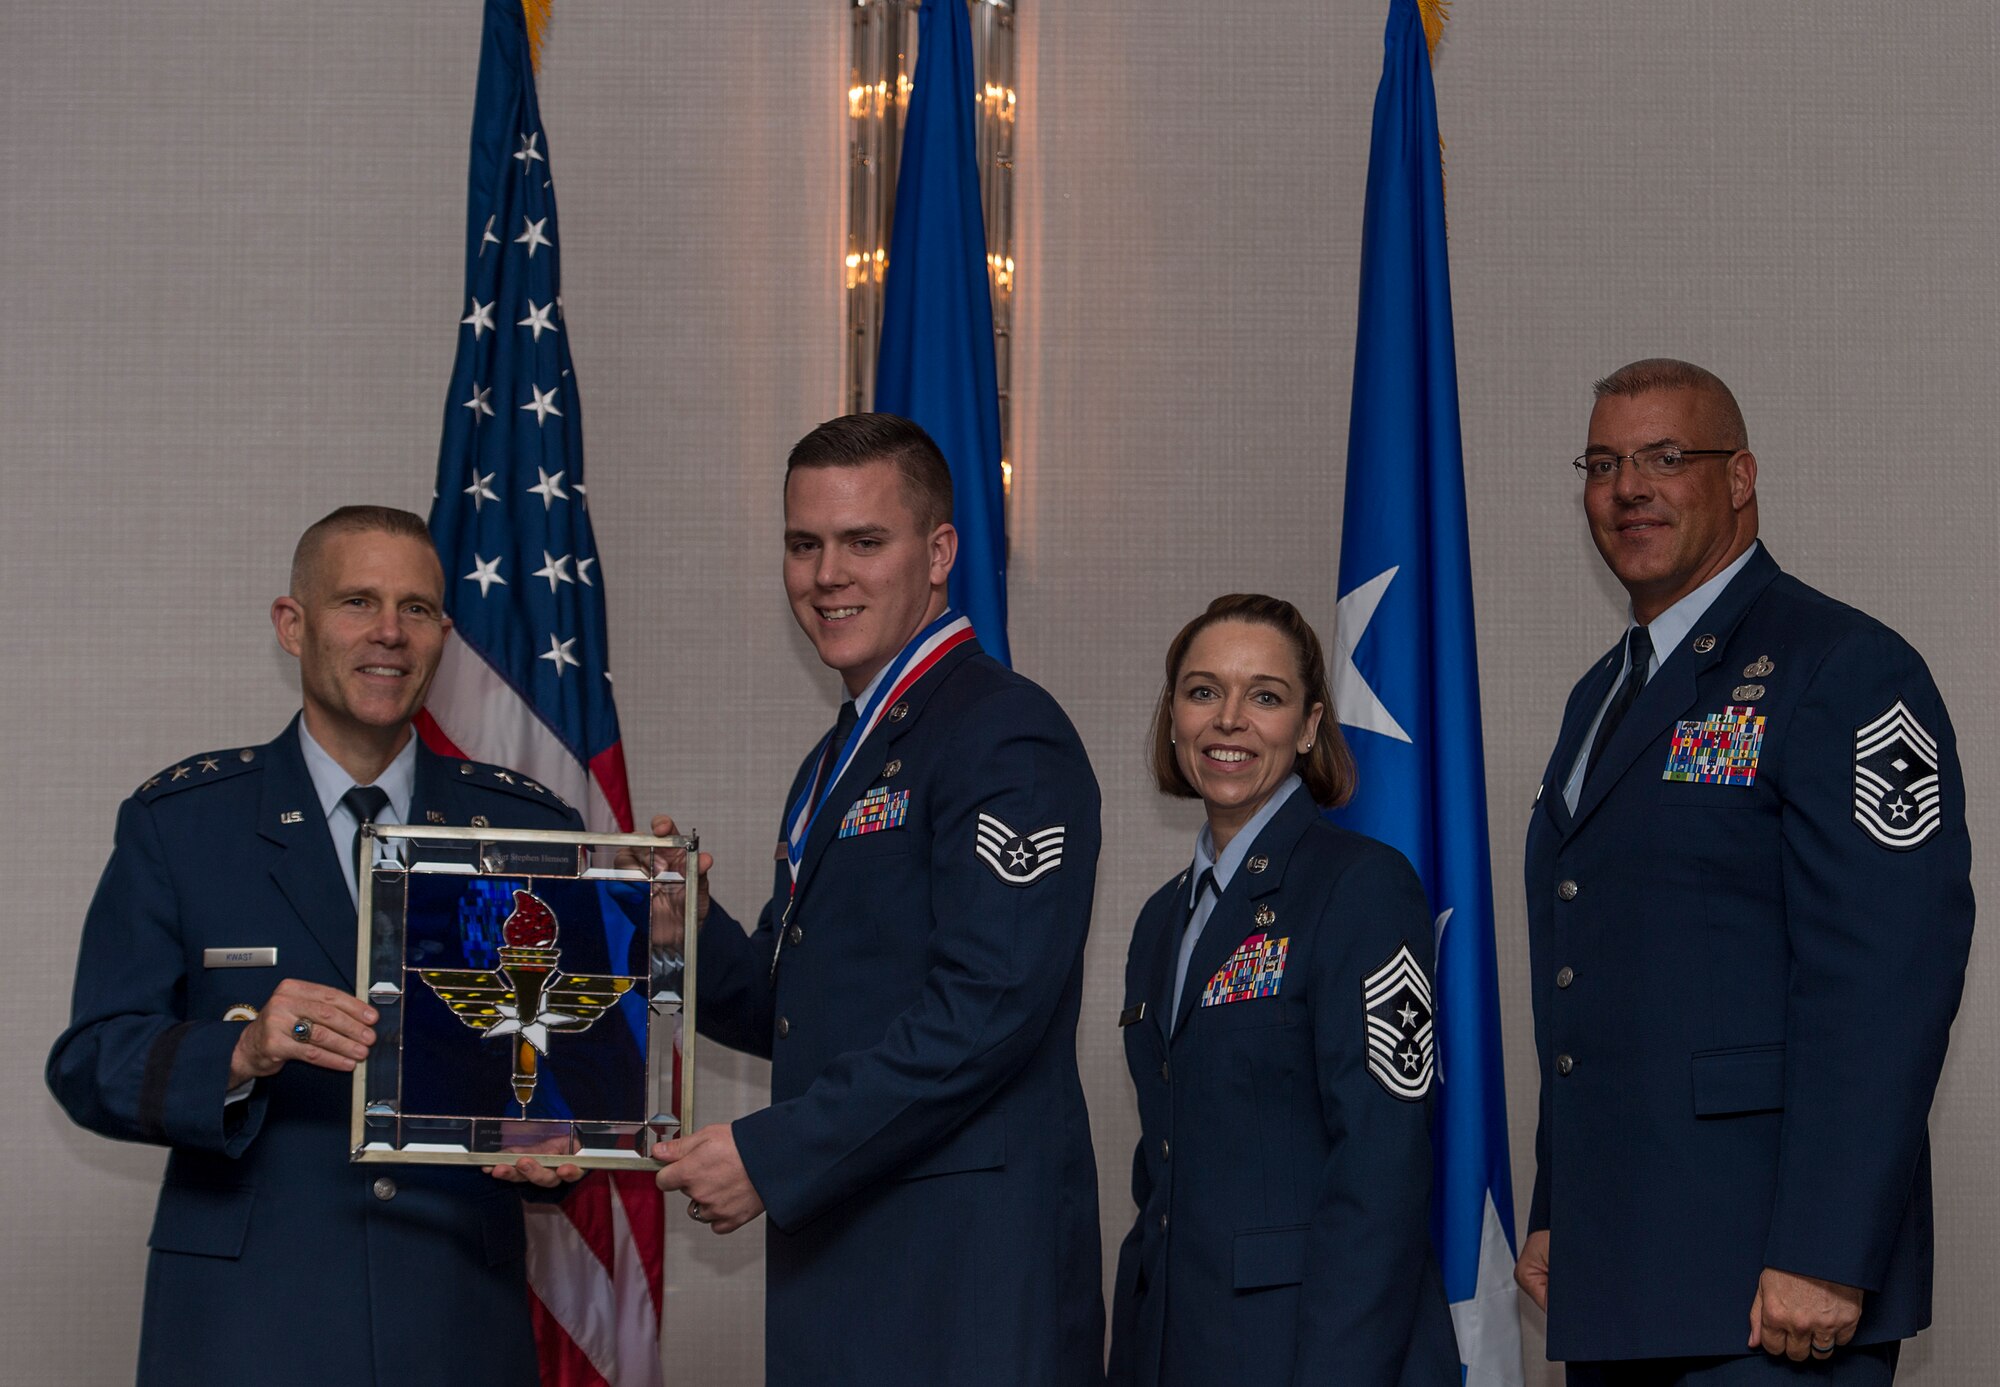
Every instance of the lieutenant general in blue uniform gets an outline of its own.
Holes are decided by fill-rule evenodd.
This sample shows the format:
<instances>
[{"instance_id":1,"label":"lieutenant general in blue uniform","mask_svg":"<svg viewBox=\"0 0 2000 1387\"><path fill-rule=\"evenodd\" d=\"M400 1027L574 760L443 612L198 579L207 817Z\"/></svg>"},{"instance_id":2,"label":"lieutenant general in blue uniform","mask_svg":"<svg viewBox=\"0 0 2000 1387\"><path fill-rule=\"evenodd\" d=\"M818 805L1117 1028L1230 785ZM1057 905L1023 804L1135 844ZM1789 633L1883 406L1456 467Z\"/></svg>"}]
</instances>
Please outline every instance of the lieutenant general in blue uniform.
<instances>
[{"instance_id":1,"label":"lieutenant general in blue uniform","mask_svg":"<svg viewBox=\"0 0 2000 1387\"><path fill-rule=\"evenodd\" d=\"M1580 469L1592 538L1632 604L1627 633L1574 688L1529 826L1525 861L1541 1091L1533 1207L1516 1277L1547 1310L1549 1355L1568 1362L1571 1383L1722 1384L1802 1380L1878 1385L1892 1379L1900 1342L1930 1323L1933 1232L1927 1118L1961 992L1973 920L1964 788L1951 721L1923 660L1895 631L1788 576L1757 540L1757 466L1735 398L1713 374L1682 362L1649 359L1600 381Z\"/></svg>"},{"instance_id":2,"label":"lieutenant general in blue uniform","mask_svg":"<svg viewBox=\"0 0 2000 1387\"><path fill-rule=\"evenodd\" d=\"M114 851L85 920L70 1023L46 1065L49 1087L75 1122L108 1136L171 1147L151 1235L138 1375L141 1385L460 1383L532 1387L538 1377L526 1299L521 1194L473 1169L350 1165L351 1072L374 1040L375 1011L355 996L355 840L362 821L581 828L567 805L494 767L431 755L410 732L443 648L442 573L422 520L404 511L348 506L315 525L299 541L290 592L271 608L280 644L300 661L303 711L273 742L187 757L147 779L119 810ZM524 1161L496 1173L552 1189L580 1172Z\"/></svg>"},{"instance_id":3,"label":"lieutenant general in blue uniform","mask_svg":"<svg viewBox=\"0 0 2000 1387\"><path fill-rule=\"evenodd\" d=\"M840 674L846 699L834 729L807 753L785 799L771 897L749 935L719 904L708 908L699 938L698 1017L703 1033L772 1061L772 1105L668 1144L660 1184L689 1196L689 1214L726 1233L767 1212L767 1381L787 1387L1094 1383L1102 1381L1103 1319L1094 1160L1074 1043L1099 841L1099 792L1078 735L1048 693L987 657L945 598L956 549L948 468L921 428L893 415L859 415L822 424L793 449L785 483L784 582L793 612L823 661Z\"/></svg>"},{"instance_id":4,"label":"lieutenant general in blue uniform","mask_svg":"<svg viewBox=\"0 0 2000 1387\"><path fill-rule=\"evenodd\" d=\"M1172 642L1152 733L1154 778L1164 793L1201 799L1206 814L1191 866L1149 900L1132 935L1120 1020L1143 1127L1132 1165L1137 1216L1120 1252L1113 1305L1112 1380L1119 1387L1306 1387L1457 1387L1461 1376L1454 1332L1429 1234L1431 1147L1427 1119L1434 1071L1431 916L1414 870L1393 848L1326 822L1320 811L1347 799L1354 765L1329 714L1332 701L1319 639L1292 604L1257 594L1219 597Z\"/></svg>"}]
</instances>

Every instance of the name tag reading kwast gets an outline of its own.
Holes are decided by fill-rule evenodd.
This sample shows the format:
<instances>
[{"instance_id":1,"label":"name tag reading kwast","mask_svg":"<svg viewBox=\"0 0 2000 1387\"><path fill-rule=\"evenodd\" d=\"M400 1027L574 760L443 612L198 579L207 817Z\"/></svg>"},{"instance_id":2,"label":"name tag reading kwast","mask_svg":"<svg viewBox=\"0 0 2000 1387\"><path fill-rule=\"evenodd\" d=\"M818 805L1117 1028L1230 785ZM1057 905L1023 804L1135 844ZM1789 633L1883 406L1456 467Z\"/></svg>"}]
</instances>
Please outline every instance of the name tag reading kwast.
<instances>
[{"instance_id":1,"label":"name tag reading kwast","mask_svg":"<svg viewBox=\"0 0 2000 1387\"><path fill-rule=\"evenodd\" d=\"M276 966L278 950L274 947L238 947L234 948L208 948L204 950L204 966L208 968L235 968Z\"/></svg>"}]
</instances>

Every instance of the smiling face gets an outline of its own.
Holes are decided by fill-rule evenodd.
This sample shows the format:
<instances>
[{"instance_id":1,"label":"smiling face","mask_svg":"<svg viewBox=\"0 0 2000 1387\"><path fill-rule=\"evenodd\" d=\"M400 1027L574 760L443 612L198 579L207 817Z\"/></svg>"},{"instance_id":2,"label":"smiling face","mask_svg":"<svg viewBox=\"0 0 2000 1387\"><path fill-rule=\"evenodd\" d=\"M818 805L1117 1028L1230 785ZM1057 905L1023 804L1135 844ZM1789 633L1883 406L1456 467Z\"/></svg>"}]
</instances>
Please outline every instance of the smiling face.
<instances>
[{"instance_id":1,"label":"smiling face","mask_svg":"<svg viewBox=\"0 0 2000 1387\"><path fill-rule=\"evenodd\" d=\"M1325 707L1306 703L1299 655L1284 632L1260 623L1221 619L1201 630L1189 645L1172 689L1171 717L1176 760L1183 775L1205 804L1215 848L1219 853L1277 789L1315 738Z\"/></svg>"},{"instance_id":2,"label":"smiling face","mask_svg":"<svg viewBox=\"0 0 2000 1387\"><path fill-rule=\"evenodd\" d=\"M327 535L295 592L273 602L272 618L281 647L299 659L305 723L313 738L360 780L369 781L407 741L410 721L421 706L439 662L450 623L442 611L442 574L435 551L426 542L377 530Z\"/></svg>"},{"instance_id":3,"label":"smiling face","mask_svg":"<svg viewBox=\"0 0 2000 1387\"><path fill-rule=\"evenodd\" d=\"M1757 537L1756 458L1746 450L1729 456L1692 459L1680 476L1657 480L1644 477L1634 463L1624 461L1611 481L1585 487L1585 506L1594 542L1607 565L1630 594L1634 618L1644 625L1727 566ZM1634 395L1608 395L1598 400L1591 414L1587 450L1623 454L1664 444L1702 450L1732 446L1707 396L1695 390L1653 390Z\"/></svg>"},{"instance_id":4,"label":"smiling face","mask_svg":"<svg viewBox=\"0 0 2000 1387\"><path fill-rule=\"evenodd\" d=\"M946 586L956 551L957 533L949 523L926 527L912 506L901 473L893 463L884 461L851 466L802 466L792 470L785 487L785 587L794 615L824 663L840 673L849 694L857 694L946 604Z\"/></svg>"}]
</instances>

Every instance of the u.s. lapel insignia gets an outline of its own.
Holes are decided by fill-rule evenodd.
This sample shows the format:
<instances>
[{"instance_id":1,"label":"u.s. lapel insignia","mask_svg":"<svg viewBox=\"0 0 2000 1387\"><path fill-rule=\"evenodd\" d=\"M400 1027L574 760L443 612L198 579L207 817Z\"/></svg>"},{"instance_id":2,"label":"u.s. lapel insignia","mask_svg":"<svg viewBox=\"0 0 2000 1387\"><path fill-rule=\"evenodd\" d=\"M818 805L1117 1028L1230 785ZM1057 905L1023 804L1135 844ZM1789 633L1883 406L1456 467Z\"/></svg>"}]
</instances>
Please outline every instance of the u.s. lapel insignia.
<instances>
[{"instance_id":1,"label":"u.s. lapel insignia","mask_svg":"<svg viewBox=\"0 0 2000 1387\"><path fill-rule=\"evenodd\" d=\"M1768 656L1760 654L1758 658L1743 669L1743 677L1747 679L1761 679L1770 675L1775 669L1775 665Z\"/></svg>"},{"instance_id":2,"label":"u.s. lapel insignia","mask_svg":"<svg viewBox=\"0 0 2000 1387\"><path fill-rule=\"evenodd\" d=\"M1260 854L1250 857L1245 864L1246 870L1253 874L1261 874L1269 867L1269 857Z\"/></svg>"},{"instance_id":3,"label":"u.s. lapel insignia","mask_svg":"<svg viewBox=\"0 0 2000 1387\"><path fill-rule=\"evenodd\" d=\"M1288 953L1288 936L1273 940L1260 931L1245 938L1205 986L1199 1004L1203 1008L1276 996L1280 992Z\"/></svg>"},{"instance_id":4,"label":"u.s. lapel insignia","mask_svg":"<svg viewBox=\"0 0 2000 1387\"><path fill-rule=\"evenodd\" d=\"M442 825L446 823L446 816L440 811L432 809L426 811L427 822L436 825Z\"/></svg>"},{"instance_id":5,"label":"u.s. lapel insignia","mask_svg":"<svg viewBox=\"0 0 2000 1387\"><path fill-rule=\"evenodd\" d=\"M490 823L488 817L484 815L474 815L470 820L471 826L482 828L489 827Z\"/></svg>"},{"instance_id":6,"label":"u.s. lapel insignia","mask_svg":"<svg viewBox=\"0 0 2000 1387\"><path fill-rule=\"evenodd\" d=\"M1662 779L1675 782L1748 786L1755 785L1766 720L1750 706L1730 705L1702 720L1677 721Z\"/></svg>"},{"instance_id":7,"label":"u.s. lapel insignia","mask_svg":"<svg viewBox=\"0 0 2000 1387\"><path fill-rule=\"evenodd\" d=\"M1254 916L1255 923L1260 927L1267 928L1275 923L1276 917L1275 911L1267 904L1260 904Z\"/></svg>"},{"instance_id":8,"label":"u.s. lapel insignia","mask_svg":"<svg viewBox=\"0 0 2000 1387\"><path fill-rule=\"evenodd\" d=\"M1434 1011L1430 982L1405 944L1380 968L1363 980L1362 989L1371 1073L1389 1094L1407 1101L1420 1101L1428 1093L1434 1069Z\"/></svg>"},{"instance_id":9,"label":"u.s. lapel insignia","mask_svg":"<svg viewBox=\"0 0 2000 1387\"><path fill-rule=\"evenodd\" d=\"M1712 651L1717 643L1716 636L1705 633L1695 638L1692 644L1693 651L1698 654L1706 654Z\"/></svg>"},{"instance_id":10,"label":"u.s. lapel insignia","mask_svg":"<svg viewBox=\"0 0 2000 1387\"><path fill-rule=\"evenodd\" d=\"M907 702L899 701L889 709L886 715L888 722L899 722L907 716L909 711Z\"/></svg>"},{"instance_id":11,"label":"u.s. lapel insignia","mask_svg":"<svg viewBox=\"0 0 2000 1387\"><path fill-rule=\"evenodd\" d=\"M1028 833L1018 833L993 815L980 811L976 823L975 853L1003 883L1013 886L1026 886L1057 870L1061 866L1066 826L1057 824Z\"/></svg>"},{"instance_id":12,"label":"u.s. lapel insignia","mask_svg":"<svg viewBox=\"0 0 2000 1387\"><path fill-rule=\"evenodd\" d=\"M300 824L303 820L303 816L301 811L295 809L281 812L279 818L280 824Z\"/></svg>"},{"instance_id":13,"label":"u.s. lapel insignia","mask_svg":"<svg viewBox=\"0 0 2000 1387\"><path fill-rule=\"evenodd\" d=\"M839 840L903 827L906 821L910 794L908 790L891 791L886 787L877 787L852 804L843 816L837 835Z\"/></svg>"},{"instance_id":14,"label":"u.s. lapel insignia","mask_svg":"<svg viewBox=\"0 0 2000 1387\"><path fill-rule=\"evenodd\" d=\"M1937 744L1900 699L1878 717L1856 731L1854 755L1854 820L1871 839L1890 850L1909 851L1923 844L1942 827L1941 794Z\"/></svg>"}]
</instances>

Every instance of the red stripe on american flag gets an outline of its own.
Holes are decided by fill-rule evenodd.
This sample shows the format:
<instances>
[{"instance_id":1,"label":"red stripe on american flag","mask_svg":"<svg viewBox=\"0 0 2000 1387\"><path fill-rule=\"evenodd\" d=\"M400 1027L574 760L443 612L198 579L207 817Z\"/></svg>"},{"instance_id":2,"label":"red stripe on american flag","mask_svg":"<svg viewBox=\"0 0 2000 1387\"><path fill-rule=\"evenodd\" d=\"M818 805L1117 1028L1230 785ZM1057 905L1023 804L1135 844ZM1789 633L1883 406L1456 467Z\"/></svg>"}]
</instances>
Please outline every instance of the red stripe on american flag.
<instances>
[{"instance_id":1,"label":"red stripe on american flag","mask_svg":"<svg viewBox=\"0 0 2000 1387\"><path fill-rule=\"evenodd\" d=\"M664 1269L664 1196L651 1176L643 1172L615 1172L612 1177L615 1190L623 1203L632 1239L647 1273L656 1317L663 1314Z\"/></svg>"},{"instance_id":2,"label":"red stripe on american flag","mask_svg":"<svg viewBox=\"0 0 2000 1387\"><path fill-rule=\"evenodd\" d=\"M424 744L435 754L462 760L469 760L465 753L451 741L427 710L420 710L414 720L415 727Z\"/></svg>"},{"instance_id":3,"label":"red stripe on american flag","mask_svg":"<svg viewBox=\"0 0 2000 1387\"><path fill-rule=\"evenodd\" d=\"M610 1387L608 1381L597 1371L560 1322L531 1291L529 1295L530 1312L536 1345L541 1387Z\"/></svg>"}]
</instances>

